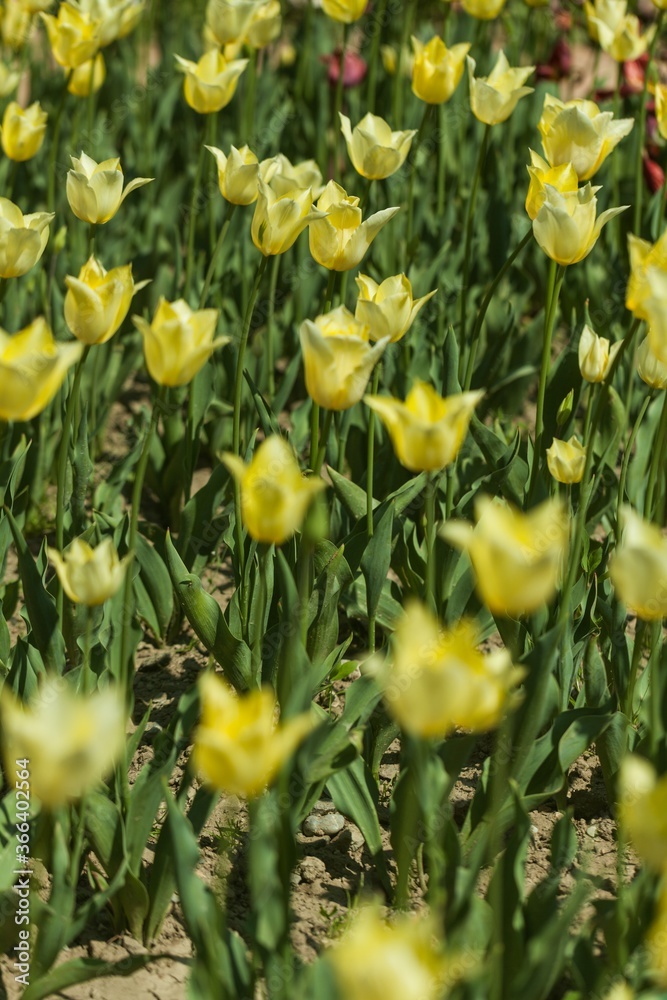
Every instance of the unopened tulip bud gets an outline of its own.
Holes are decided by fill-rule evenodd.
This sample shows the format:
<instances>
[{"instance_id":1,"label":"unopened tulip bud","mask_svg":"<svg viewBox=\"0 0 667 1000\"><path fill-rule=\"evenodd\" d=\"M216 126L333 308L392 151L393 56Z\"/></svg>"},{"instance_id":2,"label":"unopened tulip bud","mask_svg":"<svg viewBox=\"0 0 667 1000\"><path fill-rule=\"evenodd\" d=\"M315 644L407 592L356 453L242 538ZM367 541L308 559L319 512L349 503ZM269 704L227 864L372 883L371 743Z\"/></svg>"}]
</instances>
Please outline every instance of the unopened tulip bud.
<instances>
[{"instance_id":1,"label":"unopened tulip bud","mask_svg":"<svg viewBox=\"0 0 667 1000\"><path fill-rule=\"evenodd\" d=\"M599 336L586 324L583 329L579 343L578 353L579 367L583 378L590 383L596 383L603 382L609 374L615 358L622 345L621 341L611 345L609 339Z\"/></svg>"},{"instance_id":2,"label":"unopened tulip bud","mask_svg":"<svg viewBox=\"0 0 667 1000\"><path fill-rule=\"evenodd\" d=\"M546 453L549 472L556 481L565 484L579 483L582 479L586 460L586 450L574 435L567 441L555 438Z\"/></svg>"},{"instance_id":3,"label":"unopened tulip bud","mask_svg":"<svg viewBox=\"0 0 667 1000\"><path fill-rule=\"evenodd\" d=\"M115 595L123 584L130 556L126 556L121 560L111 539L106 537L94 548L81 539L75 539L63 554L52 548L48 548L48 555L55 568L62 587L71 601L92 607L101 605Z\"/></svg>"}]
</instances>

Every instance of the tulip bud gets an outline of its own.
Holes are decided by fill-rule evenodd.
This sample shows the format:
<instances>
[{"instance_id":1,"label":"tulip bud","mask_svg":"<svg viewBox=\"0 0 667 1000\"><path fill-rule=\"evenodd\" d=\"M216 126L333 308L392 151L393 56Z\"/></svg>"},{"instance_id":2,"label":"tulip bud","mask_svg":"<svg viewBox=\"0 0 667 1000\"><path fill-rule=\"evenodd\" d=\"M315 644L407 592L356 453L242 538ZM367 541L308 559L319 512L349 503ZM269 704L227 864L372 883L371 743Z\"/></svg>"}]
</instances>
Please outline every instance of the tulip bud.
<instances>
[{"instance_id":1,"label":"tulip bud","mask_svg":"<svg viewBox=\"0 0 667 1000\"><path fill-rule=\"evenodd\" d=\"M607 338L600 337L586 324L583 328L579 343L578 353L579 367L583 378L590 383L596 383L603 382L608 375L615 358L622 344L621 340L612 346Z\"/></svg>"},{"instance_id":2,"label":"tulip bud","mask_svg":"<svg viewBox=\"0 0 667 1000\"><path fill-rule=\"evenodd\" d=\"M582 480L586 461L586 450L574 435L567 441L555 438L546 453L549 472L556 481L565 484L577 483Z\"/></svg>"},{"instance_id":3,"label":"tulip bud","mask_svg":"<svg viewBox=\"0 0 667 1000\"><path fill-rule=\"evenodd\" d=\"M23 330L11 336L0 328L0 421L27 421L45 409L60 388L70 368L80 359L83 349L82 344L57 342L43 317L39 317Z\"/></svg>"},{"instance_id":4,"label":"tulip bud","mask_svg":"<svg viewBox=\"0 0 667 1000\"><path fill-rule=\"evenodd\" d=\"M55 568L62 587L71 601L92 607L101 605L115 595L123 584L131 555L125 556L121 561L111 539L106 537L94 548L81 539L74 539L67 550L62 554L52 548L47 549L48 555Z\"/></svg>"},{"instance_id":5,"label":"tulip bud","mask_svg":"<svg viewBox=\"0 0 667 1000\"><path fill-rule=\"evenodd\" d=\"M659 621L667 616L667 540L657 526L641 518L631 507L626 505L621 510L622 535L620 543L610 559L609 574L619 599L643 621Z\"/></svg>"},{"instance_id":6,"label":"tulip bud","mask_svg":"<svg viewBox=\"0 0 667 1000\"><path fill-rule=\"evenodd\" d=\"M65 298L64 309L67 326L77 339L86 344L101 344L109 340L120 327L128 313L133 296L150 282L146 281L134 284L131 265L115 268L108 272L92 255L80 272L78 278L69 275L64 279L68 290Z\"/></svg>"},{"instance_id":7,"label":"tulip bud","mask_svg":"<svg viewBox=\"0 0 667 1000\"><path fill-rule=\"evenodd\" d=\"M662 390L667 389L667 364L661 361L651 350L650 337L646 337L641 342L636 353L636 361L637 371L641 379L653 389Z\"/></svg>"},{"instance_id":8,"label":"tulip bud","mask_svg":"<svg viewBox=\"0 0 667 1000\"><path fill-rule=\"evenodd\" d=\"M569 420L573 410L574 390L571 389L561 403L557 411L556 420L557 426L563 426Z\"/></svg>"},{"instance_id":9,"label":"tulip bud","mask_svg":"<svg viewBox=\"0 0 667 1000\"><path fill-rule=\"evenodd\" d=\"M183 299L170 303L163 296L160 300L151 325L139 316L133 316L133 322L143 336L146 365L151 376L158 385L174 387L189 384L215 350L229 342L229 337L213 338L219 317L219 311L212 309L193 311Z\"/></svg>"},{"instance_id":10,"label":"tulip bud","mask_svg":"<svg viewBox=\"0 0 667 1000\"><path fill-rule=\"evenodd\" d=\"M247 59L228 61L218 49L214 48L204 54L196 64L177 55L175 56L179 69L185 73L184 94L188 105L200 114L216 113L229 104L235 94L239 78L244 71L248 63Z\"/></svg>"},{"instance_id":11,"label":"tulip bud","mask_svg":"<svg viewBox=\"0 0 667 1000\"><path fill-rule=\"evenodd\" d=\"M19 162L24 162L35 156L42 146L46 130L46 124L48 116L42 109L39 102L35 102L28 108L24 110L16 102L12 102L6 107L3 118L1 137L3 151L9 159Z\"/></svg>"},{"instance_id":12,"label":"tulip bud","mask_svg":"<svg viewBox=\"0 0 667 1000\"><path fill-rule=\"evenodd\" d=\"M259 164L258 159L246 144L238 150L233 145L228 158L220 149L210 146L206 146L216 160L220 192L227 201L236 205L249 205L256 201L258 194Z\"/></svg>"},{"instance_id":13,"label":"tulip bud","mask_svg":"<svg viewBox=\"0 0 667 1000\"><path fill-rule=\"evenodd\" d=\"M425 45L413 36L412 41L414 56L412 72L412 91L419 99L430 104L442 104L451 98L462 77L466 56L470 48L470 43L456 44L449 50L440 37L436 35Z\"/></svg>"},{"instance_id":14,"label":"tulip bud","mask_svg":"<svg viewBox=\"0 0 667 1000\"><path fill-rule=\"evenodd\" d=\"M470 88L470 104L474 115L485 124L492 125L501 123L508 119L521 98L533 92L533 89L523 85L527 79L534 71L534 66L515 68L511 67L502 49L493 69L487 78L476 78L474 74L477 63L470 56L466 56Z\"/></svg>"},{"instance_id":15,"label":"tulip bud","mask_svg":"<svg viewBox=\"0 0 667 1000\"><path fill-rule=\"evenodd\" d=\"M66 190L68 201L73 212L79 219L90 224L104 224L115 216L122 203L131 192L152 182L153 178L136 178L123 189L124 176L119 158L111 159L98 163L82 151L81 158L70 157L73 167L68 173Z\"/></svg>"}]
</instances>

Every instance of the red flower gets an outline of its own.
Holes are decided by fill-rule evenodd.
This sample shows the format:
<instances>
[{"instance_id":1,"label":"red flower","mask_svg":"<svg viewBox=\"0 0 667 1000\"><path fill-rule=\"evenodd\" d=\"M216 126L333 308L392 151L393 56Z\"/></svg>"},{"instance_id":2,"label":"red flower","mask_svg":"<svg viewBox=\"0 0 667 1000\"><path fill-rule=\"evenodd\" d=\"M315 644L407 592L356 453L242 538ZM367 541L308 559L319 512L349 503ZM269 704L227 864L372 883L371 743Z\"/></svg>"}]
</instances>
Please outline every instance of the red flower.
<instances>
[{"instance_id":1,"label":"red flower","mask_svg":"<svg viewBox=\"0 0 667 1000\"><path fill-rule=\"evenodd\" d=\"M367 62L356 53L347 50L345 54L343 77L343 87L348 88L358 86L365 78L367 71ZM328 68L328 75L329 83L333 86L337 84L339 79L341 59L341 49L337 48L330 56L322 56L321 60Z\"/></svg>"},{"instance_id":2,"label":"red flower","mask_svg":"<svg viewBox=\"0 0 667 1000\"><path fill-rule=\"evenodd\" d=\"M664 171L658 162L652 160L645 154L643 160L644 177L647 185L651 192L654 193L662 188L665 182L665 175Z\"/></svg>"}]
</instances>

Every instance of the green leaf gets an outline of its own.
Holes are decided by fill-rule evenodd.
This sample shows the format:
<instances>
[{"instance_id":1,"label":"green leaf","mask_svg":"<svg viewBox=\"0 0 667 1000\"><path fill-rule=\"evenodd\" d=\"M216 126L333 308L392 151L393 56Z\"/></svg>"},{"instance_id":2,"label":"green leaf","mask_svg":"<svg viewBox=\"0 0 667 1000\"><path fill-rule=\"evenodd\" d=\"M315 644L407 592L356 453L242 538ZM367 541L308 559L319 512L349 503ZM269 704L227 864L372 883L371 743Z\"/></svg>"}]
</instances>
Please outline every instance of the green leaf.
<instances>
[{"instance_id":1,"label":"green leaf","mask_svg":"<svg viewBox=\"0 0 667 1000\"><path fill-rule=\"evenodd\" d=\"M387 577L391 562L391 546L394 512L393 504L389 504L377 521L374 532L362 556L360 566L366 582L367 608L369 619L375 615L383 588Z\"/></svg>"},{"instance_id":2,"label":"green leaf","mask_svg":"<svg viewBox=\"0 0 667 1000\"><path fill-rule=\"evenodd\" d=\"M338 810L349 817L360 829L375 863L383 886L389 896L391 891L382 842L381 832L377 812L378 793L376 783L362 758L358 758L345 769L329 777L327 781L327 788Z\"/></svg>"},{"instance_id":3,"label":"green leaf","mask_svg":"<svg viewBox=\"0 0 667 1000\"><path fill-rule=\"evenodd\" d=\"M167 629L173 613L173 590L170 575L156 548L138 532L136 542L136 558L140 568L140 580L143 585L145 597L150 603L150 609L146 605L145 600L137 605L138 613L145 618L150 613L156 628L156 634L158 638L165 638ZM137 582L135 577L135 588Z\"/></svg>"},{"instance_id":4,"label":"green leaf","mask_svg":"<svg viewBox=\"0 0 667 1000\"><path fill-rule=\"evenodd\" d=\"M23 1000L45 1000L72 986L100 978L117 976L122 977L130 976L151 963L164 959L174 960L174 956L168 953L128 955L116 962L87 957L77 958L64 963L38 979L32 982L23 994Z\"/></svg>"}]
</instances>

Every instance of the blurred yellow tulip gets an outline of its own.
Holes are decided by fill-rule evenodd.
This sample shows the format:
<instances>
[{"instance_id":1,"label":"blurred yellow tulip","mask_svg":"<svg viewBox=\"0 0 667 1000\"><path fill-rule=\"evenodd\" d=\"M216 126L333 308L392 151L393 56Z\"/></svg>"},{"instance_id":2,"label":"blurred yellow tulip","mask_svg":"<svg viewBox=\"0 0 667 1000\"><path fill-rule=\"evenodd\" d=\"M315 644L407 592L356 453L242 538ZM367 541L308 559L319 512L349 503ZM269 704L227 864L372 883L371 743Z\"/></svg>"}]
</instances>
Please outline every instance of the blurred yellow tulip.
<instances>
[{"instance_id":1,"label":"blurred yellow tulip","mask_svg":"<svg viewBox=\"0 0 667 1000\"><path fill-rule=\"evenodd\" d=\"M376 213L363 222L359 197L351 197L336 181L330 180L315 206L323 215L311 223L309 230L310 251L314 259L329 270L346 271L356 267L361 261L375 238L381 230L399 211L399 207L392 207Z\"/></svg>"},{"instance_id":2,"label":"blurred yellow tulip","mask_svg":"<svg viewBox=\"0 0 667 1000\"><path fill-rule=\"evenodd\" d=\"M552 477L557 481L564 484L578 483L582 481L586 459L586 449L574 435L567 441L554 438L551 445L546 452L548 469Z\"/></svg>"},{"instance_id":3,"label":"blurred yellow tulip","mask_svg":"<svg viewBox=\"0 0 667 1000\"><path fill-rule=\"evenodd\" d=\"M628 235L628 249L631 271L626 293L626 308L633 312L636 317L650 321L654 318L652 305L656 301L667 301L667 229L654 244L640 238L632 234Z\"/></svg>"},{"instance_id":4,"label":"blurred yellow tulip","mask_svg":"<svg viewBox=\"0 0 667 1000\"><path fill-rule=\"evenodd\" d=\"M635 754L628 754L621 762L618 781L618 817L640 859L657 872L667 872L667 775L658 776L654 767L649 761Z\"/></svg>"},{"instance_id":5,"label":"blurred yellow tulip","mask_svg":"<svg viewBox=\"0 0 667 1000\"><path fill-rule=\"evenodd\" d=\"M244 38L245 44L254 49L261 49L266 47L280 35L282 28L282 21L280 0L270 0L261 5L253 14L248 24Z\"/></svg>"},{"instance_id":6,"label":"blurred yellow tulip","mask_svg":"<svg viewBox=\"0 0 667 1000\"><path fill-rule=\"evenodd\" d=\"M279 545L288 540L300 528L313 497L326 487L324 481L317 477L303 477L292 448L281 436L273 435L264 441L256 450L248 466L239 457L231 453L224 453L223 461L240 485L241 491L241 507L243 522L252 538L262 543Z\"/></svg>"},{"instance_id":7,"label":"blurred yellow tulip","mask_svg":"<svg viewBox=\"0 0 667 1000\"><path fill-rule=\"evenodd\" d=\"M462 7L469 15L477 19L484 20L489 20L498 17L505 5L506 0L462 0Z\"/></svg>"},{"instance_id":8,"label":"blurred yellow tulip","mask_svg":"<svg viewBox=\"0 0 667 1000\"><path fill-rule=\"evenodd\" d=\"M526 211L531 220L535 219L546 198L546 185L550 185L560 192L576 191L578 187L578 181L577 174L572 164L568 163L552 167L541 157L531 149L530 151L531 163L527 168L530 177L530 181L525 206Z\"/></svg>"},{"instance_id":9,"label":"blurred yellow tulip","mask_svg":"<svg viewBox=\"0 0 667 1000\"><path fill-rule=\"evenodd\" d=\"M99 261L92 255L81 269L77 278L68 274L64 280L68 290L64 301L64 314L68 328L79 341L88 345L105 343L116 333L127 316L133 296L150 282L145 281L135 284L132 275L132 266L128 265L115 268L107 272Z\"/></svg>"},{"instance_id":10,"label":"blurred yellow tulip","mask_svg":"<svg viewBox=\"0 0 667 1000\"><path fill-rule=\"evenodd\" d=\"M479 651L477 629L471 621L461 621L451 630L442 630L437 619L427 607L414 599L409 599L392 637L392 651L385 662L377 670L377 676L389 711L404 731L423 738L444 738L459 728L479 732L498 726L512 701L511 692L523 675L523 671L513 666L509 652L503 649L486 655Z\"/></svg>"},{"instance_id":11,"label":"blurred yellow tulip","mask_svg":"<svg viewBox=\"0 0 667 1000\"><path fill-rule=\"evenodd\" d=\"M60 388L69 370L81 357L83 346L78 343L57 342L43 317L39 317L27 327L12 336L0 328L0 421L25 421L31 419L45 408Z\"/></svg>"},{"instance_id":12,"label":"blurred yellow tulip","mask_svg":"<svg viewBox=\"0 0 667 1000\"><path fill-rule=\"evenodd\" d=\"M266 687L238 697L221 678L208 671L199 680L201 703L201 720L194 734L193 763L206 783L229 794L250 798L258 797L274 780L285 763L314 726L314 718L308 712L296 716L276 727L277 704L273 692Z\"/></svg>"},{"instance_id":13,"label":"blurred yellow tulip","mask_svg":"<svg viewBox=\"0 0 667 1000\"><path fill-rule=\"evenodd\" d=\"M667 84L659 83L655 83L655 112L658 129L660 135L663 139L667 139Z\"/></svg>"},{"instance_id":14,"label":"blurred yellow tulip","mask_svg":"<svg viewBox=\"0 0 667 1000\"><path fill-rule=\"evenodd\" d=\"M414 299L410 282L404 273L387 278L379 284L367 275L360 274L355 279L359 292L355 312L355 317L370 328L370 340L378 340L388 336L391 342L398 342L411 327L421 309L436 294L437 289L418 299Z\"/></svg>"},{"instance_id":15,"label":"blurred yellow tulip","mask_svg":"<svg viewBox=\"0 0 667 1000\"><path fill-rule=\"evenodd\" d=\"M306 388L311 398L323 408L338 411L348 409L360 401L365 391L373 368L382 355L389 341L388 337L382 338L372 348L369 343L369 328L358 321L343 305L311 321L306 319L299 330L304 364Z\"/></svg>"},{"instance_id":16,"label":"blurred yellow tulip","mask_svg":"<svg viewBox=\"0 0 667 1000\"><path fill-rule=\"evenodd\" d=\"M267 184L260 175L258 182L258 196L251 226L251 234L255 246L265 256L272 256L284 253L291 248L298 237L314 220L322 218L324 214L313 207L313 195L311 189L294 189L290 192L281 194L277 192L272 182Z\"/></svg>"},{"instance_id":17,"label":"blurred yellow tulip","mask_svg":"<svg viewBox=\"0 0 667 1000\"><path fill-rule=\"evenodd\" d=\"M653 389L660 390L667 389L667 364L658 358L651 349L650 338L646 337L642 341L637 350L635 360L638 374L643 381Z\"/></svg>"},{"instance_id":18,"label":"blurred yellow tulip","mask_svg":"<svg viewBox=\"0 0 667 1000\"><path fill-rule=\"evenodd\" d=\"M9 96L15 90L19 83L22 75L17 71L12 69L4 62L0 61L0 97L4 98Z\"/></svg>"},{"instance_id":19,"label":"blurred yellow tulip","mask_svg":"<svg viewBox=\"0 0 667 1000\"><path fill-rule=\"evenodd\" d=\"M472 562L479 594L491 612L510 616L528 614L541 608L551 600L558 586L568 547L570 526L564 505L560 500L551 499L525 514L506 503L479 496L475 503L476 526L462 521L448 521L439 530L445 540L467 552Z\"/></svg>"},{"instance_id":20,"label":"blurred yellow tulip","mask_svg":"<svg viewBox=\"0 0 667 1000\"><path fill-rule=\"evenodd\" d=\"M590 383L601 383L607 378L615 359L622 345L622 340L610 345L609 339L599 336L586 324L582 331L578 348L578 359L580 371L583 378Z\"/></svg>"},{"instance_id":21,"label":"blurred yellow tulip","mask_svg":"<svg viewBox=\"0 0 667 1000\"><path fill-rule=\"evenodd\" d=\"M15 773L17 760L27 759L29 763L31 794L47 808L54 809L79 799L96 786L109 774L125 746L125 700L117 689L110 687L87 696L75 694L63 676L45 679L29 704L20 703L5 684L0 695L0 710L3 756L7 773Z\"/></svg>"},{"instance_id":22,"label":"blurred yellow tulip","mask_svg":"<svg viewBox=\"0 0 667 1000\"><path fill-rule=\"evenodd\" d=\"M2 150L9 159L19 162L24 162L35 156L43 144L48 116L37 101L25 109L15 102L10 102L6 107L3 117L1 133Z\"/></svg>"},{"instance_id":23,"label":"blurred yellow tulip","mask_svg":"<svg viewBox=\"0 0 667 1000\"><path fill-rule=\"evenodd\" d=\"M146 0L71 0L72 6L76 7L81 14L89 16L96 24L100 47L106 47L115 41L128 35L138 24L145 8Z\"/></svg>"},{"instance_id":24,"label":"blurred yellow tulip","mask_svg":"<svg viewBox=\"0 0 667 1000\"><path fill-rule=\"evenodd\" d=\"M222 46L243 40L252 19L265 5L265 0L208 0L206 11L206 24L218 45Z\"/></svg>"},{"instance_id":25,"label":"blurred yellow tulip","mask_svg":"<svg viewBox=\"0 0 667 1000\"><path fill-rule=\"evenodd\" d=\"M584 5L589 33L592 39L598 42L603 50L618 62L632 61L642 56L650 44L655 32L655 26L641 34L641 24L637 15L627 13L627 0L594 0L593 4L585 0Z\"/></svg>"},{"instance_id":26,"label":"blurred yellow tulip","mask_svg":"<svg viewBox=\"0 0 667 1000\"><path fill-rule=\"evenodd\" d=\"M31 35L33 25L32 14L22 0L6 0L2 6L1 29L2 41L6 47L18 51L25 47Z\"/></svg>"},{"instance_id":27,"label":"blurred yellow tulip","mask_svg":"<svg viewBox=\"0 0 667 1000\"><path fill-rule=\"evenodd\" d=\"M28 272L41 258L49 238L49 225L54 217L53 213L35 213L24 216L16 204L4 198L0 198L0 278L19 277Z\"/></svg>"},{"instance_id":28,"label":"blurred yellow tulip","mask_svg":"<svg viewBox=\"0 0 667 1000\"><path fill-rule=\"evenodd\" d=\"M600 188L593 188L589 183L575 191L560 192L549 184L545 188L545 199L533 222L533 233L537 242L546 255L563 267L579 262L591 252L605 224L630 206L609 209L597 216L596 192Z\"/></svg>"},{"instance_id":29,"label":"blurred yellow tulip","mask_svg":"<svg viewBox=\"0 0 667 1000\"><path fill-rule=\"evenodd\" d=\"M228 61L218 49L211 49L202 56L197 63L175 56L179 69L185 74L184 93L188 105L200 114L216 113L228 105L233 98L236 91L239 78L246 68L249 60L243 59Z\"/></svg>"},{"instance_id":30,"label":"blurred yellow tulip","mask_svg":"<svg viewBox=\"0 0 667 1000\"><path fill-rule=\"evenodd\" d=\"M341 131L345 139L350 159L356 171L361 175L369 179L384 179L395 173L403 164L410 150L416 130L399 131L393 132L385 120L368 112L352 131L350 119L340 113Z\"/></svg>"},{"instance_id":31,"label":"blurred yellow tulip","mask_svg":"<svg viewBox=\"0 0 667 1000\"><path fill-rule=\"evenodd\" d=\"M40 15L45 25L54 58L61 66L71 70L92 59L100 47L99 23L87 13L80 12L74 4L62 1L55 16L44 13Z\"/></svg>"},{"instance_id":32,"label":"blurred yellow tulip","mask_svg":"<svg viewBox=\"0 0 667 1000\"><path fill-rule=\"evenodd\" d=\"M92 93L98 93L106 78L106 64L102 54L98 53L95 57L93 66L93 60L87 61L74 69L69 77L68 91L75 96L82 97L88 97L91 92L91 81L92 83Z\"/></svg>"},{"instance_id":33,"label":"blurred yellow tulip","mask_svg":"<svg viewBox=\"0 0 667 1000\"><path fill-rule=\"evenodd\" d=\"M470 104L474 115L482 122L489 125L499 124L507 120L521 98L533 92L533 88L525 87L524 83L534 71L534 66L512 68L501 49L494 67L487 78L475 78L476 61L470 56L466 56L470 88Z\"/></svg>"},{"instance_id":34,"label":"blurred yellow tulip","mask_svg":"<svg viewBox=\"0 0 667 1000\"><path fill-rule=\"evenodd\" d=\"M546 158L552 167L571 163L580 181L589 180L598 170L606 158L623 138L629 134L634 124L634 118L615 119L612 112L601 112L597 104L590 100L577 99L564 102L547 93L544 99L543 111L538 125Z\"/></svg>"},{"instance_id":35,"label":"blurred yellow tulip","mask_svg":"<svg viewBox=\"0 0 667 1000\"><path fill-rule=\"evenodd\" d=\"M663 882L658 900L656 912L646 935L645 942L648 960L648 975L654 984L667 990L667 882Z\"/></svg>"},{"instance_id":36,"label":"blurred yellow tulip","mask_svg":"<svg viewBox=\"0 0 667 1000\"><path fill-rule=\"evenodd\" d=\"M484 390L457 394L442 398L428 383L416 382L408 394L405 401L383 396L366 396L363 401L379 415L389 434L396 454L401 464L413 472L442 470L455 460L467 433L474 409L484 395Z\"/></svg>"},{"instance_id":37,"label":"blurred yellow tulip","mask_svg":"<svg viewBox=\"0 0 667 1000\"><path fill-rule=\"evenodd\" d=\"M230 341L227 337L214 338L220 312L215 309L194 310L182 299L169 303L163 296L159 302L151 324L142 317L136 315L131 318L143 337L146 364L150 375L158 385L175 387L188 384L216 350Z\"/></svg>"},{"instance_id":38,"label":"blurred yellow tulip","mask_svg":"<svg viewBox=\"0 0 667 1000\"><path fill-rule=\"evenodd\" d=\"M206 146L216 160L219 187L222 195L228 202L237 205L248 205L254 203L258 196L259 160L246 144L239 149L232 145L228 157L218 148Z\"/></svg>"},{"instance_id":39,"label":"blurred yellow tulip","mask_svg":"<svg viewBox=\"0 0 667 1000\"><path fill-rule=\"evenodd\" d=\"M449 101L460 82L463 72L466 57L470 48L470 43L459 43L448 49L440 36L436 35L426 45L413 35L412 40L414 58L412 68L412 91L419 99L430 104L441 104Z\"/></svg>"},{"instance_id":40,"label":"blurred yellow tulip","mask_svg":"<svg viewBox=\"0 0 667 1000\"><path fill-rule=\"evenodd\" d=\"M667 616L667 540L658 527L642 518L628 505L621 507L621 539L610 560L609 574L619 599L639 618L646 621L659 621Z\"/></svg>"},{"instance_id":41,"label":"blurred yellow tulip","mask_svg":"<svg viewBox=\"0 0 667 1000\"><path fill-rule=\"evenodd\" d=\"M75 538L63 554L52 548L47 549L48 555L55 568L62 587L71 601L91 607L99 606L115 595L122 586L131 556L126 556L121 560L111 538L106 537L94 548L82 539Z\"/></svg>"},{"instance_id":42,"label":"blurred yellow tulip","mask_svg":"<svg viewBox=\"0 0 667 1000\"><path fill-rule=\"evenodd\" d=\"M99 163L83 152L80 158L71 157L72 168L67 175L66 193L70 207L77 218L90 224L104 224L115 216L122 203L131 192L152 182L153 178L136 178L123 188L124 177L119 158L109 159Z\"/></svg>"},{"instance_id":43,"label":"blurred yellow tulip","mask_svg":"<svg viewBox=\"0 0 667 1000\"><path fill-rule=\"evenodd\" d=\"M367 0L321 0L322 9L327 16L337 21L345 24L349 24L359 19L363 14L367 5Z\"/></svg>"}]
</instances>

